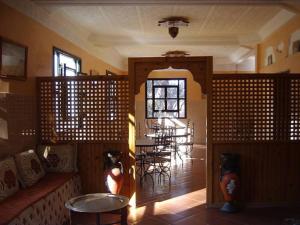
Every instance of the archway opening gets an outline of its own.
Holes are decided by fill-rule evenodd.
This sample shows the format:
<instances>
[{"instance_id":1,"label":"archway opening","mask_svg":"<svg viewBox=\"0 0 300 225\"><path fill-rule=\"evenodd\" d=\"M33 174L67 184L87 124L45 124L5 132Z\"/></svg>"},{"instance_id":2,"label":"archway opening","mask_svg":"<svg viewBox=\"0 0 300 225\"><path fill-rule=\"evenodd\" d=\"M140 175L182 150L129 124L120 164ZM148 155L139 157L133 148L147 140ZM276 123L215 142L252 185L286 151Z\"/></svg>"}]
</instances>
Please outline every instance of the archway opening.
<instances>
[{"instance_id":1,"label":"archway opening","mask_svg":"<svg viewBox=\"0 0 300 225\"><path fill-rule=\"evenodd\" d=\"M152 202L156 202L160 199L164 199L170 201L176 201L180 198L184 198L188 195L195 195L199 204L206 203L206 129L207 107L207 98L202 92L200 84L194 80L193 74L188 69L174 69L171 67L164 69L152 70L143 84L140 86L139 91L135 96L135 106L136 138L137 141L145 139L147 134L156 132L149 128L150 120L154 123L161 123L159 116L164 119L163 125L168 127L173 125L184 128L176 130L176 134L179 135L193 132L193 137L191 141L190 136L176 138L179 154L183 157L179 159L174 152L171 158L171 178L169 183L167 177L159 178L157 174L150 174L153 178L146 177L141 180L141 174L139 174L139 168L137 168L136 181L136 189L137 205L143 205ZM163 89L163 93L157 92L156 93L154 87L146 88L150 79L152 83L158 81L158 84L165 82L164 84L172 83L171 87L175 86L177 80L185 81L186 83L184 92L186 93L185 115L184 118L176 118L176 114L168 114L161 112L152 118L149 118L148 106L147 101L150 101L147 97L149 91L153 91L157 98L161 93L167 97L173 97L168 95L172 92L164 93L168 89ZM192 148L184 144L185 142L193 144ZM137 147L135 152L140 153L141 148ZM187 152L188 147L191 152Z\"/></svg>"}]
</instances>

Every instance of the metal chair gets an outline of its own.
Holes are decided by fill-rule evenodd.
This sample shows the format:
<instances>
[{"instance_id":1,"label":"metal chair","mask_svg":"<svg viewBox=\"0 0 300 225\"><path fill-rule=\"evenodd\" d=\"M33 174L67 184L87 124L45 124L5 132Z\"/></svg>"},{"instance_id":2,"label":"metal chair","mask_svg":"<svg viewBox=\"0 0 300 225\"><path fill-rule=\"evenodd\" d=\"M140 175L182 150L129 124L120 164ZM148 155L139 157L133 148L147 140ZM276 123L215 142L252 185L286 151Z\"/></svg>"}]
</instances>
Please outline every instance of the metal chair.
<instances>
[{"instance_id":1,"label":"metal chair","mask_svg":"<svg viewBox=\"0 0 300 225\"><path fill-rule=\"evenodd\" d=\"M169 180L169 183L171 183L171 176L172 156L172 149L170 148L171 144L171 140L170 140L169 136L166 135L166 133L162 133L160 137L157 138L156 141L159 145L155 147L155 157L154 155L155 161L155 165L157 169L159 182L161 182L163 176L164 179L167 176Z\"/></svg>"},{"instance_id":2,"label":"metal chair","mask_svg":"<svg viewBox=\"0 0 300 225\"><path fill-rule=\"evenodd\" d=\"M191 126L188 121L186 132L187 133L187 137L185 141L178 144L181 146L184 146L185 154L191 158L192 160L192 164L193 162L192 154L194 142L194 124L193 122L192 126Z\"/></svg>"},{"instance_id":3,"label":"metal chair","mask_svg":"<svg viewBox=\"0 0 300 225\"><path fill-rule=\"evenodd\" d=\"M170 144L170 142L165 134L159 133L155 136L155 141L156 145L157 146L153 147L152 151L148 151L144 160L144 170L145 174L151 176L151 179L156 180L156 176L158 179L158 183L161 183L162 180L165 180L166 175L167 176L169 180L169 184L171 181L171 151L168 147Z\"/></svg>"}]
</instances>

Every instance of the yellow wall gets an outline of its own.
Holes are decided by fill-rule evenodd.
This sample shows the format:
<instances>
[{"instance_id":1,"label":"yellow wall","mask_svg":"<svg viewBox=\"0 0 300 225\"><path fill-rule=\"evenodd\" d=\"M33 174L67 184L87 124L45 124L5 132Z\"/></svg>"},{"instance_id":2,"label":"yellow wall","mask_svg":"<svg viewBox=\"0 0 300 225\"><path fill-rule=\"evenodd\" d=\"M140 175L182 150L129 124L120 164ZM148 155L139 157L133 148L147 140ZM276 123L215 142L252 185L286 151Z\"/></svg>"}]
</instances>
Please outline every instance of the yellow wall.
<instances>
[{"instance_id":1,"label":"yellow wall","mask_svg":"<svg viewBox=\"0 0 300 225\"><path fill-rule=\"evenodd\" d=\"M68 41L56 33L50 30L39 23L15 10L0 2L0 36L7 38L24 45L28 46L27 81L11 81L7 82L0 79L0 91L7 91L17 93L34 93L35 88L34 83L34 77L39 76L52 76L53 46L60 48L81 58L82 62L82 72L88 73L92 69L97 71L101 74L105 74L106 70L109 70L118 74L124 74L124 72L107 64L83 50L79 47Z\"/></svg>"},{"instance_id":2,"label":"yellow wall","mask_svg":"<svg viewBox=\"0 0 300 225\"><path fill-rule=\"evenodd\" d=\"M287 24L280 28L263 41L258 46L258 71L261 73L275 73L282 72L288 70L292 73L300 73L300 52L293 55L288 55L289 43L290 35L297 30L300 29L300 16L296 16L296 17L290 20ZM266 66L264 65L265 55L265 49L272 45L275 50L283 40L284 46L284 50L280 53L274 50L275 54L276 62L272 65Z\"/></svg>"},{"instance_id":3,"label":"yellow wall","mask_svg":"<svg viewBox=\"0 0 300 225\"><path fill-rule=\"evenodd\" d=\"M53 46L57 47L75 55L81 58L82 62L82 71L87 73L91 70L97 71L101 74L105 74L106 69L118 74L124 74L124 72L107 64L83 50L69 41L30 18L13 9L1 2L0 3L0 36L22 44L28 46L27 71L27 81L6 80L0 79L0 92L10 93L8 94L0 93L0 158L9 155L35 147L36 143L36 136L34 133L25 135L22 132L23 126L34 131L36 127L35 88L35 76L52 76Z\"/></svg>"},{"instance_id":4,"label":"yellow wall","mask_svg":"<svg viewBox=\"0 0 300 225\"><path fill-rule=\"evenodd\" d=\"M189 71L185 70L159 70L153 71L149 74L149 78L187 78L187 119L189 119L194 123L195 129L195 143L206 143L206 124L207 106L207 102L206 97L201 92L201 87L198 83L193 80L193 76ZM135 102L137 129L137 137L139 134L139 126L140 128L140 134L142 137L145 132L144 120L145 118L145 83L141 86L139 94L135 96ZM180 120L185 123L187 120Z\"/></svg>"}]
</instances>

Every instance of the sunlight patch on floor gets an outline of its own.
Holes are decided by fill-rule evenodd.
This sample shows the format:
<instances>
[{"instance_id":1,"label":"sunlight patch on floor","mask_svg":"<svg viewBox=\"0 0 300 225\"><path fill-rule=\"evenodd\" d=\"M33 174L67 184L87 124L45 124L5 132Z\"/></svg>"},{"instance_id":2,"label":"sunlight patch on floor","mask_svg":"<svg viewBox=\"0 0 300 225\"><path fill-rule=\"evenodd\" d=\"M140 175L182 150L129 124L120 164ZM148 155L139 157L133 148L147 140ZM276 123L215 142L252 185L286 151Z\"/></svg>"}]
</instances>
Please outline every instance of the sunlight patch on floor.
<instances>
[{"instance_id":1,"label":"sunlight patch on floor","mask_svg":"<svg viewBox=\"0 0 300 225\"><path fill-rule=\"evenodd\" d=\"M159 215L161 209L165 210L173 214L179 213L187 210L188 209L193 208L197 206L205 204L206 202L205 193L206 195L206 189L202 189L197 191L192 192L176 197L171 198L163 201L157 202L154 203L154 215Z\"/></svg>"}]
</instances>

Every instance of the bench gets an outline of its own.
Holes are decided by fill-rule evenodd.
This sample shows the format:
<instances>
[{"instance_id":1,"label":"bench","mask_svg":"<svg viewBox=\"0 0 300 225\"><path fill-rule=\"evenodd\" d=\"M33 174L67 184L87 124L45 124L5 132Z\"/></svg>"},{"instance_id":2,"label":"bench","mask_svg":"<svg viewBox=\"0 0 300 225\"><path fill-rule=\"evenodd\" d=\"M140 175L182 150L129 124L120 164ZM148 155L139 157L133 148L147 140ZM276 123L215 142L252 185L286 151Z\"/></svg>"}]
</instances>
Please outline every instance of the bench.
<instances>
[{"instance_id":1,"label":"bench","mask_svg":"<svg viewBox=\"0 0 300 225\"><path fill-rule=\"evenodd\" d=\"M21 189L15 194L0 202L0 225L59 225L68 224L69 217L68 212L64 205L67 200L80 194L81 188L80 178L78 174L74 173L48 173L47 175L31 187L25 189Z\"/></svg>"}]
</instances>

